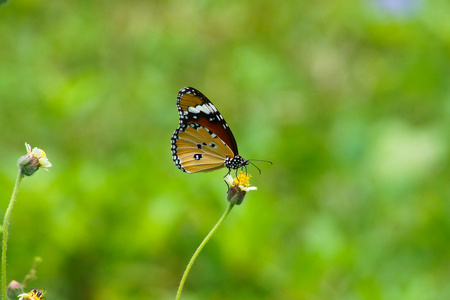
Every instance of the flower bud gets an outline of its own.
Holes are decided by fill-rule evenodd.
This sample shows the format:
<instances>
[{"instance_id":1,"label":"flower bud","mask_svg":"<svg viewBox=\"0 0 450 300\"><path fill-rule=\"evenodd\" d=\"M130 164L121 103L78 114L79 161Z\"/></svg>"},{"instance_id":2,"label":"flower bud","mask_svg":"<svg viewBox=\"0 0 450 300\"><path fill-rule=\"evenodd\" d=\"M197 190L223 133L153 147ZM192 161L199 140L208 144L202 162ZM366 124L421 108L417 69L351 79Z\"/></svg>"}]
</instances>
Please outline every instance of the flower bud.
<instances>
[{"instance_id":1,"label":"flower bud","mask_svg":"<svg viewBox=\"0 0 450 300\"><path fill-rule=\"evenodd\" d=\"M17 281L16 280L12 280L10 284L8 285L7 290L7 295L9 299L17 299L18 295L22 293L23 293L23 288L21 284Z\"/></svg>"},{"instance_id":2,"label":"flower bud","mask_svg":"<svg viewBox=\"0 0 450 300\"><path fill-rule=\"evenodd\" d=\"M39 163L39 159L38 159L31 154L27 154L19 158L18 162L18 166L23 174L29 176L39 169L40 165Z\"/></svg>"},{"instance_id":3,"label":"flower bud","mask_svg":"<svg viewBox=\"0 0 450 300\"><path fill-rule=\"evenodd\" d=\"M241 190L239 187L235 186L230 186L227 193L227 200L228 202L233 203L239 205L242 203L246 194L246 191Z\"/></svg>"}]
</instances>

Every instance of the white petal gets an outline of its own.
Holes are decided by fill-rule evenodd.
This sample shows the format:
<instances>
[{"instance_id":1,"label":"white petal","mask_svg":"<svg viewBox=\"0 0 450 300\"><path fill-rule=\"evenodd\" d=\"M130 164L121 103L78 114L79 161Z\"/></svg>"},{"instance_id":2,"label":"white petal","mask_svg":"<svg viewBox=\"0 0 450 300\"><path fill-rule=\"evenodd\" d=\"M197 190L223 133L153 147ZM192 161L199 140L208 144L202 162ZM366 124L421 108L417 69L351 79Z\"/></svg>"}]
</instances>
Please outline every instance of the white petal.
<instances>
[{"instance_id":1,"label":"white petal","mask_svg":"<svg viewBox=\"0 0 450 300\"><path fill-rule=\"evenodd\" d=\"M231 175L229 174L227 174L224 179L225 183L226 181L231 187L233 184L233 179Z\"/></svg>"},{"instance_id":2,"label":"white petal","mask_svg":"<svg viewBox=\"0 0 450 300\"><path fill-rule=\"evenodd\" d=\"M251 190L257 190L257 187L251 186L253 187L246 187L242 185L239 185L239 189L240 187L241 191L245 191L247 192Z\"/></svg>"},{"instance_id":3,"label":"white petal","mask_svg":"<svg viewBox=\"0 0 450 300\"><path fill-rule=\"evenodd\" d=\"M32 150L32 152L33 156L37 158L41 158L42 154L42 150L36 147Z\"/></svg>"},{"instance_id":4,"label":"white petal","mask_svg":"<svg viewBox=\"0 0 450 300\"><path fill-rule=\"evenodd\" d=\"M40 159L39 160L39 164L44 168L52 167L52 165L47 158L42 158Z\"/></svg>"}]
</instances>

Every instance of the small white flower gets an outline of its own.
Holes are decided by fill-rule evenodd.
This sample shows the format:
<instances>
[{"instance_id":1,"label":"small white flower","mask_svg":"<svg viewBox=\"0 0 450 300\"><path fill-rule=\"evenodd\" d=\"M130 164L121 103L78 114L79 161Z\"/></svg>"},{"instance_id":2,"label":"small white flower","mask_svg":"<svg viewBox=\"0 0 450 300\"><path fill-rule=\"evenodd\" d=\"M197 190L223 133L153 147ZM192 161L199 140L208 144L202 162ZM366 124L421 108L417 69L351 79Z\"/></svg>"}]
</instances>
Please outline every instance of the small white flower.
<instances>
[{"instance_id":1,"label":"small white flower","mask_svg":"<svg viewBox=\"0 0 450 300\"><path fill-rule=\"evenodd\" d=\"M31 150L31 146L27 143L25 143L26 147L28 153L33 155L33 157L37 158L41 167L48 171L46 168L52 167L52 165L46 156L46 153L41 149L36 147Z\"/></svg>"},{"instance_id":2,"label":"small white flower","mask_svg":"<svg viewBox=\"0 0 450 300\"><path fill-rule=\"evenodd\" d=\"M18 165L22 172L24 174L28 176L33 174L35 171L41 167L48 171L47 168L52 167L52 165L48 159L45 152L41 149L36 147L32 150L31 147L28 143L25 143L26 148L27 152L27 155L21 157L18 162Z\"/></svg>"}]
</instances>

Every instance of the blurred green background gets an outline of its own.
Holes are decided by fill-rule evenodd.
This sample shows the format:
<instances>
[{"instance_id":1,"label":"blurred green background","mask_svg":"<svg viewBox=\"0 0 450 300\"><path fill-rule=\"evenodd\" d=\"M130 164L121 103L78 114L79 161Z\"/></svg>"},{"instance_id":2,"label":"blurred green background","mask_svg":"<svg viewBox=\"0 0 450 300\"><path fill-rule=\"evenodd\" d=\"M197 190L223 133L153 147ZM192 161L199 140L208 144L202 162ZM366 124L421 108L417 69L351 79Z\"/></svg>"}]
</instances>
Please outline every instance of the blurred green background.
<instances>
[{"instance_id":1,"label":"blurred green background","mask_svg":"<svg viewBox=\"0 0 450 300\"><path fill-rule=\"evenodd\" d=\"M182 299L450 299L450 193L449 189L450 63L450 2L442 0L276 1L54 1L16 0L0 7L0 213L5 213L17 173L16 160L25 153L24 141L45 150L53 166L49 172L41 171L23 180L12 218L8 252L8 279L21 281L38 255L43 259L29 288L45 289L47 299L173 299L182 273L193 252L224 211L226 187L222 179L227 170L189 175L178 170L171 160L170 137L178 125L176 98L179 89L189 85L201 90L219 108L233 130L242 157L272 160L274 165L258 163L263 175L250 166L251 183L260 189L248 194L243 204L236 207L197 260L186 283Z\"/></svg>"}]
</instances>

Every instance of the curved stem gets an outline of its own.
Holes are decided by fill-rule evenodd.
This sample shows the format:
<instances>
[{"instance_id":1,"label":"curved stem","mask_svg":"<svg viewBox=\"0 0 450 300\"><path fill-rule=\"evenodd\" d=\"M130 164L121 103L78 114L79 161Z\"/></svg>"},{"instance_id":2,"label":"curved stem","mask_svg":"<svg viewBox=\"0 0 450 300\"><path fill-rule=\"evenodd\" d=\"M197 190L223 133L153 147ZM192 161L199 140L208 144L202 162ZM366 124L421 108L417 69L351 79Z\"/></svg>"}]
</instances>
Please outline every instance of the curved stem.
<instances>
[{"instance_id":1,"label":"curved stem","mask_svg":"<svg viewBox=\"0 0 450 300\"><path fill-rule=\"evenodd\" d=\"M196 259L206 244L217 230L218 228L223 222L230 212L234 205L234 203L230 203L226 210L222 216L216 224L204 239L199 246L193 255L187 266L185 270L182 278L179 285L176 297L176 300L179 300L186 280L190 270Z\"/></svg>"},{"instance_id":2,"label":"curved stem","mask_svg":"<svg viewBox=\"0 0 450 300\"><path fill-rule=\"evenodd\" d=\"M3 294L3 300L7 300L6 272L6 256L7 246L8 234L8 230L10 219L18 191L21 180L25 175L19 170L19 171L11 198L9 205L7 209L4 217L3 228L2 254L1 271L1 283Z\"/></svg>"}]
</instances>

